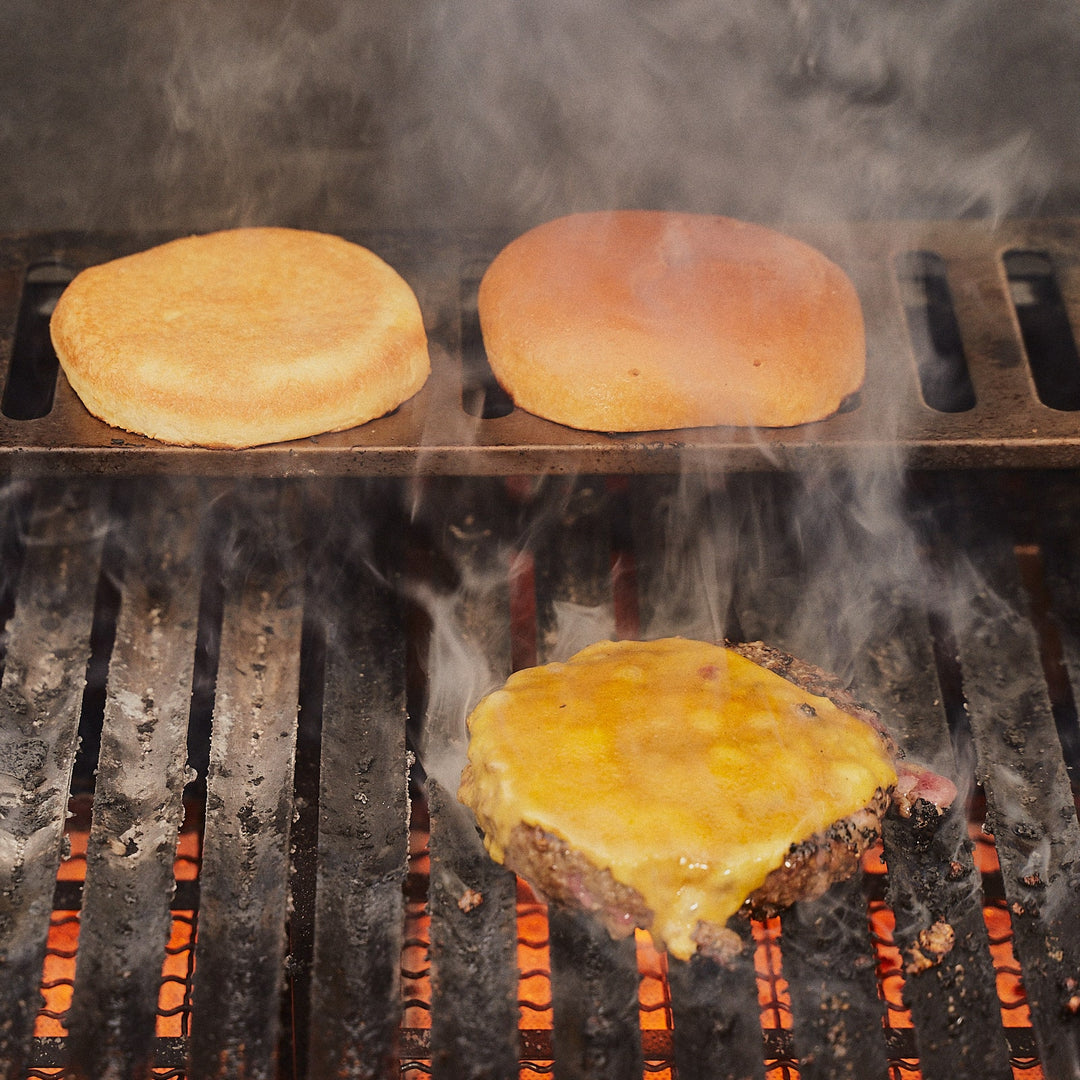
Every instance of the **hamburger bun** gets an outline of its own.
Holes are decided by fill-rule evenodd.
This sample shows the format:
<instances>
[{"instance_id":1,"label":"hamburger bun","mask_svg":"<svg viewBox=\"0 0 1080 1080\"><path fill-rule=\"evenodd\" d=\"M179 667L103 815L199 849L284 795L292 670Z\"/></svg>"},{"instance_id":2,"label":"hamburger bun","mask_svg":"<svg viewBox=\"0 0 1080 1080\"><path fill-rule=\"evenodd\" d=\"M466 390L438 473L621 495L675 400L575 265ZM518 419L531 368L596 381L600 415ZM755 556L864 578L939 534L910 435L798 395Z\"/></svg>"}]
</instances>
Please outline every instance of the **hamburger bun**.
<instances>
[{"instance_id":1,"label":"hamburger bun","mask_svg":"<svg viewBox=\"0 0 1080 1080\"><path fill-rule=\"evenodd\" d=\"M230 230L180 239L82 271L62 294L51 320L51 337L66 378L89 411L106 423L169 443L238 449L346 429L387 413L421 389L430 369L426 336L417 299L408 284L373 252L338 237L307 231L268 227Z\"/></svg>"},{"instance_id":2,"label":"hamburger bun","mask_svg":"<svg viewBox=\"0 0 1080 1080\"><path fill-rule=\"evenodd\" d=\"M816 249L771 229L723 217L659 211L626 210L576 214L543 224L518 237L498 254L481 280L478 304L483 337L492 371L519 408L580 430L643 431L718 425L786 427L827 418L862 385L865 368L865 331L859 298L845 273Z\"/></svg>"},{"instance_id":3,"label":"hamburger bun","mask_svg":"<svg viewBox=\"0 0 1080 1080\"><path fill-rule=\"evenodd\" d=\"M757 643L728 647L680 638L651 641L598 642L563 662L522 670L478 704L469 717L468 763L463 771L458 797L474 812L489 853L533 884L543 896L591 912L617 937L642 927L679 959L700 951L723 959L737 943L726 920L746 908L773 909L817 895L857 870L862 853L875 842L897 778L896 749L871 712L857 704L822 673Z\"/></svg>"}]
</instances>

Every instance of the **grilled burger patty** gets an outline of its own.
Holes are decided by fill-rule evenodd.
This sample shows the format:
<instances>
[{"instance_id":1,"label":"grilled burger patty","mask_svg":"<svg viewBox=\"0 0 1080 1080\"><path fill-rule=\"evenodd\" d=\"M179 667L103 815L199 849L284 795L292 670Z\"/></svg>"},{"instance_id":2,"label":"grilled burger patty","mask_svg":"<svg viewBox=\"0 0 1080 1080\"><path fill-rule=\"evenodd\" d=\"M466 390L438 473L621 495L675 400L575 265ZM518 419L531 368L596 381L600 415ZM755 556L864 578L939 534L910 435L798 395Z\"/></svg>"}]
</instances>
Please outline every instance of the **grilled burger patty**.
<instances>
[{"instance_id":1,"label":"grilled burger patty","mask_svg":"<svg viewBox=\"0 0 1080 1080\"><path fill-rule=\"evenodd\" d=\"M722 958L738 948L739 937L724 924L736 911L772 911L818 895L857 869L863 852L875 842L897 778L897 750L876 716L827 673L759 643L724 646L668 638L658 642L600 642L566 662L518 673L480 704L470 718L470 760L462 776L461 799L475 810L489 851L548 898L592 912L615 937L646 928L682 959L697 951Z\"/></svg>"},{"instance_id":2,"label":"grilled burger patty","mask_svg":"<svg viewBox=\"0 0 1080 1080\"><path fill-rule=\"evenodd\" d=\"M503 862L546 899L585 910L600 920L614 939L628 936L635 928L652 929L654 914L639 892L615 879L609 869L599 867L568 843L538 827L519 823L512 831ZM782 863L769 873L762 885L749 894L740 909L740 914L773 915L797 902L822 896L833 883L850 878L859 867L863 853L880 837L881 819L889 805L889 794L879 788L871 805L838 821L825 830L791 846ZM699 952L719 960L729 959L742 948L739 936L724 926L698 922L691 935Z\"/></svg>"}]
</instances>

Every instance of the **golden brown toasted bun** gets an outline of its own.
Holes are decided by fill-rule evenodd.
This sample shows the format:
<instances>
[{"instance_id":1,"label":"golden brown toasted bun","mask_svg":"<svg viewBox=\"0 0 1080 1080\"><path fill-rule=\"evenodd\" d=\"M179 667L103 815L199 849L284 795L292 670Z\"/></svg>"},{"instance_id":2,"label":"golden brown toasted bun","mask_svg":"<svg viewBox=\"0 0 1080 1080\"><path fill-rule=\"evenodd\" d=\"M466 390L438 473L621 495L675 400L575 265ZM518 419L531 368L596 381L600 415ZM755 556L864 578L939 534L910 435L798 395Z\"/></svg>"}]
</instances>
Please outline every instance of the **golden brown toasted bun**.
<instances>
[{"instance_id":1,"label":"golden brown toasted bun","mask_svg":"<svg viewBox=\"0 0 1080 1080\"><path fill-rule=\"evenodd\" d=\"M479 313L486 350L494 374L520 408L574 428L604 431L644 431L715 425L782 427L814 421L830 416L864 382L865 334L859 298L845 273L818 251L777 231L723 217L659 211L610 211L572 215L548 222L513 240L494 260L480 284Z\"/></svg>"},{"instance_id":2,"label":"golden brown toasted bun","mask_svg":"<svg viewBox=\"0 0 1080 1080\"><path fill-rule=\"evenodd\" d=\"M373 252L332 235L281 228L247 228L188 237L82 271L63 292L51 320L51 334L59 360L72 387L92 414L112 425L170 443L233 449L347 429L389 412L420 389L430 370L426 336L417 299L408 284Z\"/></svg>"}]
</instances>

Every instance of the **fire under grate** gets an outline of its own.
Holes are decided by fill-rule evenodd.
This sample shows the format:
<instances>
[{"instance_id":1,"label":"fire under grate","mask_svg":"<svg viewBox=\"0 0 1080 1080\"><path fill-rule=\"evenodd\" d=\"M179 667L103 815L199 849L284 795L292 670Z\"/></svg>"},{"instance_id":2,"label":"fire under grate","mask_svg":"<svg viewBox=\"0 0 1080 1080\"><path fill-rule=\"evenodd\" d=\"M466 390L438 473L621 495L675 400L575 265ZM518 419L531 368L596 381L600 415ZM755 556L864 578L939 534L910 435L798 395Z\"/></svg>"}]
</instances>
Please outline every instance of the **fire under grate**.
<instances>
[{"instance_id":1,"label":"fire under grate","mask_svg":"<svg viewBox=\"0 0 1080 1080\"><path fill-rule=\"evenodd\" d=\"M5 1075L327 1078L331 1076L786 1077L1076 1076L1080 1057L1080 840L1075 807L1080 746L1072 689L1080 672L1080 512L1073 473L915 473L904 492L906 519L940 582L876 581L857 650L836 637L857 630L848 614L821 636L800 620L802 599L838 583L814 577L811 554L846 536L845 566L876 564L895 537L852 533L848 516L800 518L800 499L828 508L854 497L848 476L747 474L693 481L668 477L307 481L49 481L11 486L4 504L4 670L0 693L0 955L0 1057ZM705 604L732 637L761 637L821 663L851 651L855 684L879 707L908 753L954 775L967 796L934 832L894 818L862 875L766 924L738 923L746 954L733 966L669 961L640 939L616 943L570 912L546 909L482 853L473 825L438 778L460 750L460 703L517 666L562 655L588 636L698 632L702 581L735 583ZM460 645L477 684L446 683L440 645ZM951 950L937 957L919 936L943 924L955 935ZM964 604L938 602L953 588ZM826 531L809 545L810 522Z\"/></svg>"},{"instance_id":2,"label":"fire under grate","mask_svg":"<svg viewBox=\"0 0 1080 1080\"><path fill-rule=\"evenodd\" d=\"M76 967L81 884L85 881L85 848L89 830L89 800L73 799L75 811L67 829L70 856L61 864L46 947L41 988L43 1003L34 1025L39 1060L28 1075L42 1079L63 1074L66 1011L70 1006ZM426 804L422 799L413 806L401 973L402 1024L399 1034L402 1078L412 1080L432 1075L430 921L427 904L430 869ZM150 1074L168 1080L183 1077L184 1042L190 1032L197 918L198 824L186 820L180 834L176 864L177 892L172 901L173 929L165 949L156 1019L157 1059L178 1062L154 1068ZM520 881L516 900L519 1028L522 1075L540 1080L554 1076L550 935L546 906ZM1012 944L1011 920L991 837L973 820L970 825L984 900L984 910L1013 1075L1018 1078L1043 1076L1031 1029L1030 1016ZM905 960L894 943L895 918L884 897L884 865L879 848L866 858L864 887L880 997L885 1004L884 1036L891 1078L921 1076L910 1011L904 1003ZM791 1037L791 1002L782 968L782 934L779 917L751 922L765 1080L794 1080L800 1072ZM644 1076L665 1080L676 1077L673 1049L674 1012L666 959L640 930L635 944L640 978L639 1001Z\"/></svg>"}]
</instances>

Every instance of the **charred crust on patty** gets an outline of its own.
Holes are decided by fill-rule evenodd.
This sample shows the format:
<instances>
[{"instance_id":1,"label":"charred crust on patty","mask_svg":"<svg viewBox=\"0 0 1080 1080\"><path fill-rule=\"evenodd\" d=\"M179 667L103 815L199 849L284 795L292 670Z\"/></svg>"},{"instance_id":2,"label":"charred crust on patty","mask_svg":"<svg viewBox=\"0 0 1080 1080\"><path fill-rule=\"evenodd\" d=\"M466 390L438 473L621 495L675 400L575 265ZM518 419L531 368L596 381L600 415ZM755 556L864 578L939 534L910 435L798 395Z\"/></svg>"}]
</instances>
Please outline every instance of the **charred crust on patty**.
<instances>
[{"instance_id":1,"label":"charred crust on patty","mask_svg":"<svg viewBox=\"0 0 1080 1080\"><path fill-rule=\"evenodd\" d=\"M886 729L879 713L868 705L858 700L846 685L835 675L817 666L768 645L761 641L739 642L724 640L724 646L756 664L780 676L809 693L825 698L844 711L864 721L877 731L885 747L894 760L903 756L901 751Z\"/></svg>"},{"instance_id":2,"label":"charred crust on patty","mask_svg":"<svg viewBox=\"0 0 1080 1080\"><path fill-rule=\"evenodd\" d=\"M881 820L889 805L889 792L878 789L871 804L849 816L836 822L825 831L792 845L782 864L770 873L761 887L750 894L744 903L742 913L758 916L771 916L799 901L811 900L824 894L833 883L848 879L858 870L863 856L881 836Z\"/></svg>"},{"instance_id":3,"label":"charred crust on patty","mask_svg":"<svg viewBox=\"0 0 1080 1080\"><path fill-rule=\"evenodd\" d=\"M609 869L595 865L586 855L558 837L537 826L519 823L513 830L505 852L505 865L527 880L543 899L587 912L599 920L616 940L627 937L637 928L649 930L654 915L639 892L615 879ZM745 901L739 913L742 917L773 915L795 903L820 897L835 883L851 877L859 867L864 854L879 839L881 818L888 806L889 794L878 788L872 803L823 831L791 846L783 861ZM741 939L730 929L700 922L693 933L699 952L721 962L729 961L740 947Z\"/></svg>"},{"instance_id":4,"label":"charred crust on patty","mask_svg":"<svg viewBox=\"0 0 1080 1080\"><path fill-rule=\"evenodd\" d=\"M608 868L598 866L568 842L536 825L520 822L513 828L504 855L505 865L527 880L545 900L587 911L600 921L614 938L627 937L635 928L650 929L654 915L639 892L616 879ZM814 899L824 894L833 884L851 877L859 868L864 855L881 837L881 821L890 804L891 790L878 788L869 804L814 835L792 844L783 860L745 900L737 915L744 917L773 915L797 902ZM840 680L819 668L760 642L740 643L724 642L725 646L816 696L825 697L842 710L860 718L877 732L886 750L895 759L899 753L876 711L858 702ZM699 922L692 934L699 953L723 964L742 951L742 939L731 927Z\"/></svg>"},{"instance_id":5,"label":"charred crust on patty","mask_svg":"<svg viewBox=\"0 0 1080 1080\"><path fill-rule=\"evenodd\" d=\"M588 911L602 922L613 938L620 939L628 936L637 928L647 929L652 925L653 913L636 890L616 880L609 869L597 866L584 854L563 840L538 826L519 823L512 831L505 852L505 865L523 877L545 899Z\"/></svg>"}]
</instances>

